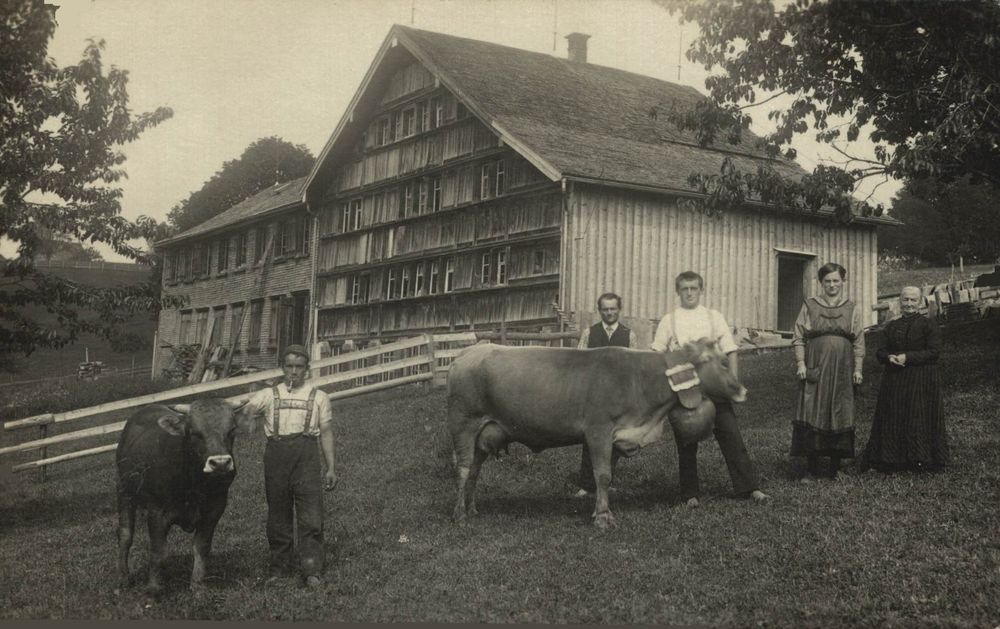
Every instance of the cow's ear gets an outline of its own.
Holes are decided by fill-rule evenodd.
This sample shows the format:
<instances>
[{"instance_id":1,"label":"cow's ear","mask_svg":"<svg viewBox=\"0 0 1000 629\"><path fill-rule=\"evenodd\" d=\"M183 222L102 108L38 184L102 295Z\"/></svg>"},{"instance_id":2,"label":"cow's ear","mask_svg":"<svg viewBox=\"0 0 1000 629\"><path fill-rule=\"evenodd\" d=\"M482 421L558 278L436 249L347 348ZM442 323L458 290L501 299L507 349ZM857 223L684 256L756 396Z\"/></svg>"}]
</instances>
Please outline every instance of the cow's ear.
<instances>
[{"instance_id":1,"label":"cow's ear","mask_svg":"<svg viewBox=\"0 0 1000 629\"><path fill-rule=\"evenodd\" d=\"M237 428L244 430L249 433L255 433L258 425L261 423L253 405L245 403L234 409L233 414Z\"/></svg>"},{"instance_id":2,"label":"cow's ear","mask_svg":"<svg viewBox=\"0 0 1000 629\"><path fill-rule=\"evenodd\" d=\"M158 425L168 433L174 436L184 436L187 430L188 424L188 417L185 415L163 415L157 419Z\"/></svg>"}]
</instances>

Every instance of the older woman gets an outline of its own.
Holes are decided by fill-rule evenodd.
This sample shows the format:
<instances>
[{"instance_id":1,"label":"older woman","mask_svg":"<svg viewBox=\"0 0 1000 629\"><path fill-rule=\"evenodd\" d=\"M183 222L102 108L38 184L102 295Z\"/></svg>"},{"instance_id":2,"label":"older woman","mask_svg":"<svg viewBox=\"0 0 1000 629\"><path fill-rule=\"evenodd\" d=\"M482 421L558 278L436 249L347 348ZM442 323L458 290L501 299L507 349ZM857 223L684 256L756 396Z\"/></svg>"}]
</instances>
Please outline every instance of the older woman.
<instances>
[{"instance_id":1,"label":"older woman","mask_svg":"<svg viewBox=\"0 0 1000 629\"><path fill-rule=\"evenodd\" d=\"M901 316L886 325L883 345L876 352L877 361L885 365L869 439L860 461L861 469L873 467L882 471L906 469L939 469L950 461L937 363L941 344L940 330L933 320L917 313L923 295L918 287L904 287L899 298Z\"/></svg>"},{"instance_id":2,"label":"older woman","mask_svg":"<svg viewBox=\"0 0 1000 629\"><path fill-rule=\"evenodd\" d=\"M854 386L862 383L862 363L865 351L863 329L860 309L842 293L848 271L838 263L827 263L818 270L818 279L822 287L822 295L806 299L794 326L793 344L797 363L797 376L801 382L796 418L793 422L791 456L806 456L808 473L804 481L820 475L819 457L829 457L829 477L836 478L841 458L854 458Z\"/></svg>"}]
</instances>

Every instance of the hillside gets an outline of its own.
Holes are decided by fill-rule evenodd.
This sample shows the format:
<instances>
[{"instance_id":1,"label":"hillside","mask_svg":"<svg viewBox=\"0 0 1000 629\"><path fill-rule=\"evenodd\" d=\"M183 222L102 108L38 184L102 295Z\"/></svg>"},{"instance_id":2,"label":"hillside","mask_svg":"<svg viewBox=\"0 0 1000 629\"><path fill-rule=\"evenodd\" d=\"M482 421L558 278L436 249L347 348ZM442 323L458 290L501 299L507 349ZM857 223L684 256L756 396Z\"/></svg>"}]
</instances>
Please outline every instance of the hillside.
<instances>
[{"instance_id":1,"label":"hillside","mask_svg":"<svg viewBox=\"0 0 1000 629\"><path fill-rule=\"evenodd\" d=\"M134 362L137 367L151 363L153 338L157 325L156 316L148 314L136 314L126 323L126 331L140 335L144 342L142 351L135 353L122 353L113 351L109 341L91 334L82 334L76 343L68 345L60 349L38 349L28 357L14 357L13 364L5 365L0 375L0 383L70 375L75 375L78 363L84 361L88 353L91 361L100 360L108 367L129 368ZM137 284L147 280L151 271L147 266L99 262L90 264L39 266L46 272L82 284L103 288ZM44 322L53 320L55 316L38 306L24 309L25 313L35 321ZM91 312L85 312L81 314L84 318L96 316Z\"/></svg>"}]
</instances>

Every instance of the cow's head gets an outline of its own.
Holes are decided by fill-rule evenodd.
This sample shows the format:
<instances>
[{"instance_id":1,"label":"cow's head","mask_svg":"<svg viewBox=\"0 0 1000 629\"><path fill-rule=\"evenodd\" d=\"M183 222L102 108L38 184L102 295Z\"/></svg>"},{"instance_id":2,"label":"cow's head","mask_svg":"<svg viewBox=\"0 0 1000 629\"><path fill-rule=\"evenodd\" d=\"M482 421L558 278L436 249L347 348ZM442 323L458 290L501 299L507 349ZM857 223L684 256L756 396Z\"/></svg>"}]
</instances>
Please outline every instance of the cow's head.
<instances>
[{"instance_id":1,"label":"cow's head","mask_svg":"<svg viewBox=\"0 0 1000 629\"><path fill-rule=\"evenodd\" d=\"M688 361L694 365L699 379L702 393L710 398L729 400L733 402L742 402L746 400L746 388L730 373L727 355L720 350L715 342L708 339L702 339L687 344L681 349Z\"/></svg>"},{"instance_id":2,"label":"cow's head","mask_svg":"<svg viewBox=\"0 0 1000 629\"><path fill-rule=\"evenodd\" d=\"M205 461L202 471L208 474L230 474L236 471L232 453L235 432L239 427L248 425L253 418L242 410L247 400L233 403L223 399L205 399L195 401L190 404L178 404L169 406L175 413L161 416L158 420L159 426L172 435L184 437L197 460Z\"/></svg>"}]
</instances>

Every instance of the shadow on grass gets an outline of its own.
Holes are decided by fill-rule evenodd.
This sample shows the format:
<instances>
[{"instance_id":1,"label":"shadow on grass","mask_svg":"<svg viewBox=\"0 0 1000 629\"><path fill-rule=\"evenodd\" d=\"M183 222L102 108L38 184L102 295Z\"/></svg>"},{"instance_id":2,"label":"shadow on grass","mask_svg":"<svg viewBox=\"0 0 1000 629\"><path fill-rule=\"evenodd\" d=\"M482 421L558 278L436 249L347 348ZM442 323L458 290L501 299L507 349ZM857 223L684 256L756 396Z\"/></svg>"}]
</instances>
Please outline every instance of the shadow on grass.
<instances>
[{"instance_id":1,"label":"shadow on grass","mask_svg":"<svg viewBox=\"0 0 1000 629\"><path fill-rule=\"evenodd\" d=\"M117 518L113 495L106 491L91 492L60 495L56 498L36 497L20 500L5 497L1 500L3 516L0 520L0 533L6 534L25 528L36 529L41 525L48 530L91 522L96 518L107 517Z\"/></svg>"}]
</instances>

